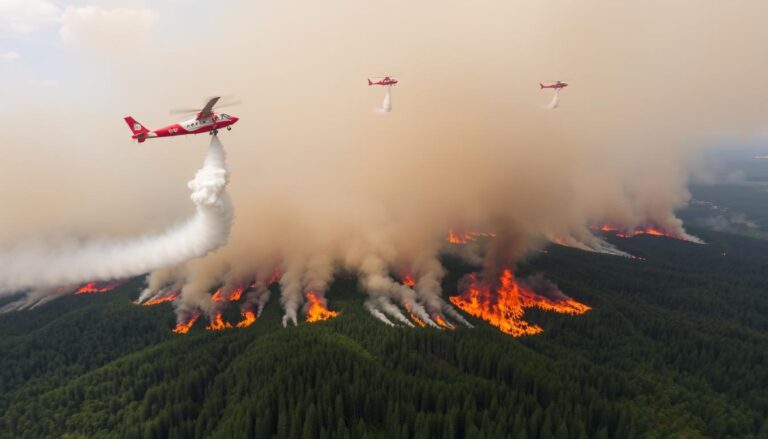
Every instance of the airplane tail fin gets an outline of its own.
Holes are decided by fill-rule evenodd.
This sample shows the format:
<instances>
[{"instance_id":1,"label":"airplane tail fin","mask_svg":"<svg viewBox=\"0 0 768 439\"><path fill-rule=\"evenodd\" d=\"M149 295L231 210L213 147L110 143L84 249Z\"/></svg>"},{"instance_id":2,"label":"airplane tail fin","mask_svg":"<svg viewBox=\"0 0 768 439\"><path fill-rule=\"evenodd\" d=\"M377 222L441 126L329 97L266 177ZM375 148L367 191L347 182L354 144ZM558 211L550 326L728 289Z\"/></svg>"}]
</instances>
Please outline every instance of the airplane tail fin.
<instances>
[{"instance_id":1,"label":"airplane tail fin","mask_svg":"<svg viewBox=\"0 0 768 439\"><path fill-rule=\"evenodd\" d=\"M131 116L123 118L131 130L133 134L132 138L137 140L141 143L145 140L150 130L145 127Z\"/></svg>"},{"instance_id":2,"label":"airplane tail fin","mask_svg":"<svg viewBox=\"0 0 768 439\"><path fill-rule=\"evenodd\" d=\"M374 84L372 82L369 78L368 80L368 85L370 86Z\"/></svg>"},{"instance_id":3,"label":"airplane tail fin","mask_svg":"<svg viewBox=\"0 0 768 439\"><path fill-rule=\"evenodd\" d=\"M133 133L134 135L141 134L147 134L150 130L145 127L131 116L124 117L124 119L127 124Z\"/></svg>"},{"instance_id":4,"label":"airplane tail fin","mask_svg":"<svg viewBox=\"0 0 768 439\"><path fill-rule=\"evenodd\" d=\"M543 83L540 83L540 89L543 89L544 87Z\"/></svg>"}]
</instances>

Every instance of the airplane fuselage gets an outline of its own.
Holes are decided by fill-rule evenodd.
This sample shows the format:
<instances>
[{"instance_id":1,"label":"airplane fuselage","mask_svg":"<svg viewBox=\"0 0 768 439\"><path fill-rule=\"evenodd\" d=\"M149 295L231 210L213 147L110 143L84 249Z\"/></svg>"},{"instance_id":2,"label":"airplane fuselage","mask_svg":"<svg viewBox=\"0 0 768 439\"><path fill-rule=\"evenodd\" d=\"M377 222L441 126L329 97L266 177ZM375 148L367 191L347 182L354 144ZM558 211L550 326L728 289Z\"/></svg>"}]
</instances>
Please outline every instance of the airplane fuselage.
<instances>
[{"instance_id":1,"label":"airplane fuselage","mask_svg":"<svg viewBox=\"0 0 768 439\"><path fill-rule=\"evenodd\" d=\"M568 84L567 83L559 82L557 83L556 83L548 85L540 84L542 90L543 89L548 88L557 89L561 89L568 86Z\"/></svg>"},{"instance_id":2,"label":"airplane fuselage","mask_svg":"<svg viewBox=\"0 0 768 439\"><path fill-rule=\"evenodd\" d=\"M374 85L385 86L390 86L398 84L398 80L389 77L385 77L382 81L372 82L369 78L368 81L368 85L370 86Z\"/></svg>"},{"instance_id":3,"label":"airplane fuselage","mask_svg":"<svg viewBox=\"0 0 768 439\"><path fill-rule=\"evenodd\" d=\"M217 130L231 126L239 120L239 118L225 114L220 114L214 113L207 117L199 119L196 118L170 125L150 131L143 135L146 139L152 138L165 137L192 134L198 134ZM142 135L138 133L135 138Z\"/></svg>"}]
</instances>

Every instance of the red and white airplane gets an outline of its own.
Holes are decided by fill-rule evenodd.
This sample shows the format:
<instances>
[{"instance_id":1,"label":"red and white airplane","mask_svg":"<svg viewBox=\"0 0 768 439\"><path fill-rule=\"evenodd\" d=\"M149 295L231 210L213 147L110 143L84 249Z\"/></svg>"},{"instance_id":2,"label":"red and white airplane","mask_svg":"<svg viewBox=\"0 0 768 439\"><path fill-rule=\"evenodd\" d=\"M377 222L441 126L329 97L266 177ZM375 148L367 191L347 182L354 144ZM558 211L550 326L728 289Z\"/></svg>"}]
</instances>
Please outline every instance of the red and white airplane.
<instances>
[{"instance_id":1,"label":"red and white airplane","mask_svg":"<svg viewBox=\"0 0 768 439\"><path fill-rule=\"evenodd\" d=\"M203 133L208 132L212 135L217 134L219 129L226 128L231 131L231 126L240 119L237 117L222 113L217 113L213 112L213 107L221 97L212 97L203 108L197 112L195 118L163 127L155 130L149 130L130 116L125 117L124 119L133 133L132 138L138 140L139 144L147 139L165 137Z\"/></svg>"},{"instance_id":2,"label":"red and white airplane","mask_svg":"<svg viewBox=\"0 0 768 439\"><path fill-rule=\"evenodd\" d=\"M568 84L562 81L559 80L553 83L547 84L540 83L540 89L551 88L557 90L561 89L568 86Z\"/></svg>"},{"instance_id":3,"label":"red and white airplane","mask_svg":"<svg viewBox=\"0 0 768 439\"><path fill-rule=\"evenodd\" d=\"M383 77L381 80L374 82L371 81L371 79L368 79L368 85L370 86L374 85L387 86L391 86L397 84L398 82L399 81L394 78L387 76ZM380 78L376 78L374 79L378 79Z\"/></svg>"}]
</instances>

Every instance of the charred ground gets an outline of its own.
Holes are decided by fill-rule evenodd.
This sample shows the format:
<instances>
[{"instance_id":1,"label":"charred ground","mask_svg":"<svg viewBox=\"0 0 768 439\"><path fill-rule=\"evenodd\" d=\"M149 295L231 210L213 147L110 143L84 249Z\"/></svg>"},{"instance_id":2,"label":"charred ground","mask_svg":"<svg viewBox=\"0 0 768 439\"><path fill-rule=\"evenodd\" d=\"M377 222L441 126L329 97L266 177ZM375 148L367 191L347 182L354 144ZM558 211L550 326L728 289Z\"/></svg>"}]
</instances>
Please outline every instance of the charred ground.
<instances>
[{"instance_id":1,"label":"charred ground","mask_svg":"<svg viewBox=\"0 0 768 439\"><path fill-rule=\"evenodd\" d=\"M330 308L341 312L339 318L282 329L278 303L274 299L251 327L210 333L198 326L184 336L169 332L175 322L170 303L148 308L132 305L142 282L138 278L110 293L68 297L29 311L0 315L0 437L309 437L629 437L679 435L690 437L763 437L768 434L768 319L767 242L756 239L694 229L709 245L644 236L616 241L624 250L646 259L611 257L554 246L518 270L523 274L543 272L567 293L594 308L580 317L528 310L527 318L545 329L538 336L511 338L471 317L475 329L448 330L391 328L375 320L364 308L354 279L344 278L330 289ZM473 268L447 259L446 294L454 294L458 279ZM236 322L237 309L223 315Z\"/></svg>"}]
</instances>

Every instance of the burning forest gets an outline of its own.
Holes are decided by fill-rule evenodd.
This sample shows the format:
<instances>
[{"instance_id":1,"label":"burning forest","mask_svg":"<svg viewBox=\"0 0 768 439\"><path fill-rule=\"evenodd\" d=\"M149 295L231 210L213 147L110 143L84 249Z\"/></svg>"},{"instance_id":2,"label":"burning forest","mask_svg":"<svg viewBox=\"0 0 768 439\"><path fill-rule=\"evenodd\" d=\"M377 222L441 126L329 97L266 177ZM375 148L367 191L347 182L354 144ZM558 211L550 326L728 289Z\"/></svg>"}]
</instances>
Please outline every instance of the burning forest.
<instances>
[{"instance_id":1,"label":"burning forest","mask_svg":"<svg viewBox=\"0 0 768 439\"><path fill-rule=\"evenodd\" d=\"M459 294L443 300L439 281L445 271L437 259L423 261L400 270L399 282L394 280L382 258L364 260L363 268L354 276L345 275L344 278L357 279L358 285L370 295L364 306L374 317L387 325L454 330L460 326L473 327L459 311L488 322L504 333L515 337L540 333L544 329L525 320L525 309L532 308L572 315L583 314L592 308L565 295L552 283L540 277L517 279L509 268L503 270L498 277L481 279L477 273L468 275L461 281ZM186 334L201 315L208 315L209 322L205 329L211 331L249 327L257 321L270 296L269 285L280 286L281 302L285 311L283 325L300 309L306 323L314 323L338 317L341 312L329 309L325 295L335 271L330 260L316 258L311 271L305 271L302 276L295 276L295 267L284 266L259 272L254 281L242 282L242 275L230 273L230 279L203 296L202 303L192 308L185 308L183 302L177 303L179 284L174 276L160 275L148 277L149 288L142 293L145 305L168 302L173 302L180 315L174 333ZM240 321L230 322L224 318L223 310L229 304L238 305L240 309ZM294 305L293 288L305 291ZM494 249L486 249L489 255L493 255ZM152 288L159 289L155 295L150 292ZM182 294L190 289L181 287ZM156 282L161 277L166 284ZM489 238L495 239L495 235L487 234Z\"/></svg>"},{"instance_id":2,"label":"burning forest","mask_svg":"<svg viewBox=\"0 0 768 439\"><path fill-rule=\"evenodd\" d=\"M257 321L272 295L271 286L278 290L283 311L283 325L298 324L299 318L310 324L339 317L340 312L329 307L326 295L332 282L342 273L344 278L357 280L358 288L368 295L363 307L374 317L386 325L447 330L473 326L461 313L487 322L504 333L516 337L541 333L545 329L524 319L527 308L578 316L588 311L590 307L567 296L551 283L541 278L517 279L512 268L532 246L524 236L500 226L495 232L476 232L461 228L449 228L448 241L428 252L401 256L389 254L374 241L352 242L349 252L342 248L336 254L310 253L303 257L272 256L253 267L240 267L225 263L215 264L202 270L192 265L156 271L147 276L147 285L135 302L145 307L170 303L177 314L177 323L172 332L187 334L201 317L209 322L200 328L211 331L251 327ZM487 267L498 267L501 260L513 262L494 276L468 275L460 282L458 294L444 299L441 282L446 273L440 260L442 254L462 258L466 263L483 267L482 273L494 272ZM548 240L563 245L622 256L630 256L601 239L600 235L587 232ZM684 231L667 233L658 227L622 227L606 225L586 229L602 233L613 233L620 237L630 237L645 234L683 239L687 236ZM122 281L87 282L75 289L73 294L104 293L118 286ZM225 310L239 306L239 319L227 320ZM197 263L207 267L206 259Z\"/></svg>"},{"instance_id":3,"label":"burning forest","mask_svg":"<svg viewBox=\"0 0 768 439\"><path fill-rule=\"evenodd\" d=\"M491 238L496 236L495 233L489 232L467 231L460 229L456 229L450 228L448 234L447 241L452 244L456 244L458 245L467 243L475 240L481 237L489 237Z\"/></svg>"},{"instance_id":4,"label":"burning forest","mask_svg":"<svg viewBox=\"0 0 768 439\"><path fill-rule=\"evenodd\" d=\"M447 330L473 326L461 313L483 320L506 334L516 337L541 333L545 329L525 320L526 309L530 308L570 315L579 315L589 311L591 307L567 296L552 283L540 277L518 279L511 268L502 268L496 276L469 274L460 281L458 294L444 299L441 284L445 271L438 257L417 257L406 263L390 261L385 255L373 252L358 259L348 257L345 262L322 256L312 256L293 262L270 262L262 268L239 271L223 265L204 277L189 277L185 270L173 269L153 272L147 278L147 286L135 302L143 306L153 306L169 302L177 313L177 324L172 331L178 334L187 334L201 317L209 321L203 328L210 331L250 327L257 322L271 295L270 286L279 287L281 305L284 309L283 324L299 322L294 316L302 315L305 322L314 323L339 317L340 312L329 308L326 295L333 280L343 270L345 279L357 279L358 287L370 296L364 305L371 315L386 325ZM458 256L471 264L498 266L498 260L510 260L509 250L515 248L517 241L506 232L469 232L451 227L448 241L438 252ZM625 232L626 228L603 226L592 230L624 237L646 234L681 238L652 227L633 228L632 234ZM123 281L87 282L76 289L74 294L104 293L118 286ZM596 236L590 234L592 246L624 256L622 252ZM239 306L239 320L227 321L224 310ZM572 237L572 241L549 239L560 244L579 248L581 242ZM480 237L486 239L466 246ZM511 260L518 258L513 251Z\"/></svg>"},{"instance_id":5,"label":"burning forest","mask_svg":"<svg viewBox=\"0 0 768 439\"><path fill-rule=\"evenodd\" d=\"M244 328L249 326L253 324L257 319L256 313L252 311L243 311L241 314L242 320L235 325L239 328Z\"/></svg>"},{"instance_id":6,"label":"burning forest","mask_svg":"<svg viewBox=\"0 0 768 439\"><path fill-rule=\"evenodd\" d=\"M307 303L306 322L312 323L337 317L339 314L338 312L329 310L324 303L324 299L320 298L316 292L311 291L306 294Z\"/></svg>"},{"instance_id":7,"label":"burning forest","mask_svg":"<svg viewBox=\"0 0 768 439\"><path fill-rule=\"evenodd\" d=\"M680 228L676 230L668 230L654 225L644 224L632 227L622 226L618 226L611 224L605 224L592 226L592 229L605 233L613 235L620 238L630 238L642 235L647 235L659 237L665 237L685 241L696 243L704 243L700 239L694 236L690 235Z\"/></svg>"},{"instance_id":8,"label":"burning forest","mask_svg":"<svg viewBox=\"0 0 768 439\"><path fill-rule=\"evenodd\" d=\"M531 287L517 280L511 269L505 269L498 279L484 280L480 279L477 274L468 275L462 282L460 294L450 297L451 303L469 314L486 321L504 333L516 337L541 333L543 329L537 325L531 324L524 320L525 308L537 308L562 314L577 315L588 312L591 308L568 297L556 289L550 288L547 295L539 294Z\"/></svg>"},{"instance_id":9,"label":"burning forest","mask_svg":"<svg viewBox=\"0 0 768 439\"><path fill-rule=\"evenodd\" d=\"M181 293L177 292L173 292L154 297L146 302L141 303L137 301L135 302L144 306L152 306L162 304L160 303L172 302L178 299Z\"/></svg>"},{"instance_id":10,"label":"burning forest","mask_svg":"<svg viewBox=\"0 0 768 439\"><path fill-rule=\"evenodd\" d=\"M112 281L94 282L89 282L83 285L74 291L74 295L88 294L99 293L105 293L111 291L122 284L125 280L116 280Z\"/></svg>"},{"instance_id":11,"label":"burning forest","mask_svg":"<svg viewBox=\"0 0 768 439\"><path fill-rule=\"evenodd\" d=\"M177 325L173 328L172 332L179 334L184 334L188 333L201 314L197 313L188 318L181 322L178 322Z\"/></svg>"},{"instance_id":12,"label":"burning forest","mask_svg":"<svg viewBox=\"0 0 768 439\"><path fill-rule=\"evenodd\" d=\"M232 324L223 320L221 312L217 312L215 316L211 320L209 325L205 329L207 330L218 331L223 329L232 328Z\"/></svg>"}]
</instances>

